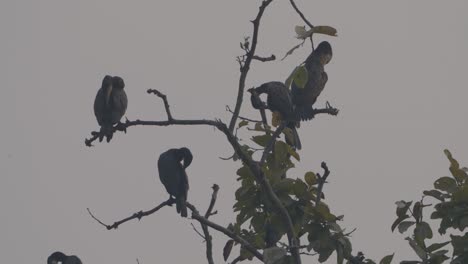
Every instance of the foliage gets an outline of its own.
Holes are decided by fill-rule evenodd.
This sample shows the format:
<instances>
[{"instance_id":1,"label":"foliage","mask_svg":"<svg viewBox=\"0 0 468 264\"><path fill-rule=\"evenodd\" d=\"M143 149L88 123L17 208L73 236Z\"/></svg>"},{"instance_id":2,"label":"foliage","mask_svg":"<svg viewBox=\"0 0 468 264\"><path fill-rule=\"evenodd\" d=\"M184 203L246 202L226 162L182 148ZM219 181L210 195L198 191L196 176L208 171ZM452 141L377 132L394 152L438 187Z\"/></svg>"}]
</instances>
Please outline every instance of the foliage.
<instances>
[{"instance_id":1,"label":"foliage","mask_svg":"<svg viewBox=\"0 0 468 264\"><path fill-rule=\"evenodd\" d=\"M468 234L460 235L456 235L456 231L464 231L468 226L468 176L466 168L461 168L457 160L453 158L451 153L447 150L444 151L450 163L449 169L451 176L445 176L438 179L434 182L434 189L424 191L421 200L414 203L411 201L400 201L396 203L397 207L396 211L397 217L391 228L393 232L397 228L400 233L405 233L412 227L412 236L405 238L420 260L401 262L406 263L440 264L450 259L449 254L449 250L444 248L448 245L452 245L452 257L451 264L457 264L468 263ZM438 231L447 241L442 243L430 243L429 240L433 238L433 230L427 221L425 221L423 214L425 208L431 208L430 218L436 220L440 220ZM423 199L429 196L437 202L435 205L425 204ZM447 238L447 231L453 232Z\"/></svg>"}]
</instances>

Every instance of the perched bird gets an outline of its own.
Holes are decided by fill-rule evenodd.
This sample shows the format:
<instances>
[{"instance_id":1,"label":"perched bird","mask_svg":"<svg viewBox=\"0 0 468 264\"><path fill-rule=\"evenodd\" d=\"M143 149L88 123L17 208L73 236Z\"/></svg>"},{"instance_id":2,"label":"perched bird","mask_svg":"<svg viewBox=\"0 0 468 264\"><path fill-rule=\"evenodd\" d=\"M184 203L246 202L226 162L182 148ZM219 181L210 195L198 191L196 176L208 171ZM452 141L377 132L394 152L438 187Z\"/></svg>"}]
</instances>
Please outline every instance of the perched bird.
<instances>
[{"instance_id":1,"label":"perched bird","mask_svg":"<svg viewBox=\"0 0 468 264\"><path fill-rule=\"evenodd\" d=\"M286 86L281 82L275 81L267 82L256 88L251 88L247 91L251 93L251 98L252 106L256 109L263 105L263 102L259 101L258 96L255 95L267 94L267 103L266 107L273 112L277 112L281 115L281 119L287 122L287 127L291 129L294 142L287 142L293 146L297 149L301 149L301 144L299 136L296 129L296 125L298 124L298 120L290 94L290 93ZM287 137L287 141L289 141Z\"/></svg>"},{"instance_id":2,"label":"perched bird","mask_svg":"<svg viewBox=\"0 0 468 264\"><path fill-rule=\"evenodd\" d=\"M60 252L57 251L50 255L47 260L47 264L58 264L59 262L62 264L82 264L81 260L76 256L75 255L69 256L65 255L64 253Z\"/></svg>"},{"instance_id":3,"label":"perched bird","mask_svg":"<svg viewBox=\"0 0 468 264\"><path fill-rule=\"evenodd\" d=\"M127 108L128 101L127 96L124 90L125 85L123 79L117 76L112 77L107 74L103 79L101 88L99 89L94 102L94 112L97 120L101 128L99 140L101 141L105 135L108 143L112 139L113 131L113 125L119 123Z\"/></svg>"},{"instance_id":4,"label":"perched bird","mask_svg":"<svg viewBox=\"0 0 468 264\"><path fill-rule=\"evenodd\" d=\"M291 86L292 100L295 106L296 111L301 120L309 120L313 118L313 105L316 101L318 97L323 90L328 79L328 75L324 70L324 65L328 64L332 57L332 50L331 45L325 41L320 43L317 47L308 57L304 63L308 73L308 80L303 89L299 87L293 82Z\"/></svg>"},{"instance_id":5,"label":"perched bird","mask_svg":"<svg viewBox=\"0 0 468 264\"><path fill-rule=\"evenodd\" d=\"M191 152L187 147L176 149L170 149L159 156L158 164L159 178L165 187L171 198L174 197L176 201L176 206L177 212L181 214L182 217L187 217L187 210L186 203L189 187L188 178L185 169L191 164L193 157Z\"/></svg>"}]
</instances>

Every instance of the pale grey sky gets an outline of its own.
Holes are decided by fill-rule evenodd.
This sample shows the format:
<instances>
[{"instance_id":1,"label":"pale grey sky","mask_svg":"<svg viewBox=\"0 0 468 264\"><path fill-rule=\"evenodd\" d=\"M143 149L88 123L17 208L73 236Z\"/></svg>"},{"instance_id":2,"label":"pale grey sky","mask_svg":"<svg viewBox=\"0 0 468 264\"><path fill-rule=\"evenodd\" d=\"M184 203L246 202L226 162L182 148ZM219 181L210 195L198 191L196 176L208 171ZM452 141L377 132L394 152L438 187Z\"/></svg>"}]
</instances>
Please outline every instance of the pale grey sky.
<instances>
[{"instance_id":1,"label":"pale grey sky","mask_svg":"<svg viewBox=\"0 0 468 264\"><path fill-rule=\"evenodd\" d=\"M138 210L150 208L168 197L157 176L156 161L160 153L171 147L189 146L196 157L189 171L191 201L204 211L208 203L212 183L218 183L221 188L216 208L220 213L212 219L225 226L234 219L231 209L237 184L235 172L239 164L220 160L218 156L229 156L232 151L221 133L206 127L184 127L130 128L128 134L116 134L111 144L98 144L93 148L85 147L83 141L97 126L91 106L104 74L123 76L130 105L126 114L130 118L162 120L165 116L161 100L145 93L148 88L157 88L168 95L173 113L178 118L217 117L228 120L225 105L233 105L237 93L239 42L252 31L250 20L254 18L260 1L243 0L157 1L21 1L5 0L0 2L0 27L2 46L0 50L1 108L2 131L0 139L0 257L2 263L45 263L48 255L56 250L79 255L84 263L135 263L137 257L141 263L205 263L205 246L190 225L190 220L180 218L173 208L165 208L155 215L123 225L117 231L106 231L87 215L86 207L90 207L101 220L111 223ZM467 1L303 1L296 0L298 5L314 25L334 25L340 37L315 37L316 42L328 39L334 48L334 58L327 68L329 81L318 103L329 101L341 110L338 117L320 116L298 130L303 143L302 162L294 171L299 176L309 169L320 171L320 161L327 161L332 173L325 191L328 202L335 213L345 215L343 226L358 229L352 236L353 248L375 259L397 251L396 259L416 258L401 235L390 233L397 199L414 199L438 177L448 175L448 163L442 151L447 147L462 164L468 164L467 119L468 34ZM268 56L273 53L279 57L298 42L294 37L294 26L304 24L286 1L276 0L267 10L262 21L258 54ZM272 80L284 80L293 68L307 56L311 46L305 46L283 61L267 63L254 62L247 81L247 88ZM215 238L215 256L220 264L225 237L212 232ZM257 118L258 114L246 104L241 114Z\"/></svg>"}]
</instances>

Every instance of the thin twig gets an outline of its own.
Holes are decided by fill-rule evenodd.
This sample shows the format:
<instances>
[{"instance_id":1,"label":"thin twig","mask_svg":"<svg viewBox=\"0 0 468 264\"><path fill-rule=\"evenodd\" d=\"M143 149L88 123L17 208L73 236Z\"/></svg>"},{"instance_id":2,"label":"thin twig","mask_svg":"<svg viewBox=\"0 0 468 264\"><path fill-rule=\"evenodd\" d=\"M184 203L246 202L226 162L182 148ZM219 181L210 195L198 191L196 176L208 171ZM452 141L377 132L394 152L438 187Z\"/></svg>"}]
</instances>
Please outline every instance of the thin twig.
<instances>
[{"instance_id":1,"label":"thin twig","mask_svg":"<svg viewBox=\"0 0 468 264\"><path fill-rule=\"evenodd\" d=\"M202 224L210 227L218 231L223 233L229 237L243 246L247 250L252 253L255 257L262 261L263 261L263 255L252 245L244 239L226 228L214 223L202 216L200 214L196 208L191 204L187 201L187 206L192 212L192 218L198 221Z\"/></svg>"},{"instance_id":2,"label":"thin twig","mask_svg":"<svg viewBox=\"0 0 468 264\"><path fill-rule=\"evenodd\" d=\"M299 9L296 5L294 1L295 0L290 0L290 2L292 6L302 19L310 28L311 28L315 27L308 21L304 15ZM312 46L312 50L314 50L313 35L313 33L310 37L311 44Z\"/></svg>"},{"instance_id":3,"label":"thin twig","mask_svg":"<svg viewBox=\"0 0 468 264\"><path fill-rule=\"evenodd\" d=\"M295 0L290 0L290 2L292 6L302 19L310 28L311 28L315 27L306 19L304 15L299 9L296 5L294 1Z\"/></svg>"},{"instance_id":4,"label":"thin twig","mask_svg":"<svg viewBox=\"0 0 468 264\"><path fill-rule=\"evenodd\" d=\"M91 217L104 227L106 227L107 230L116 229L122 224L131 220L136 219L141 220L142 217L150 215L156 212L160 209L165 206L171 206L175 201L171 198L164 202L163 202L154 208L150 210L146 211L140 211L135 213L131 216L115 222L111 225L108 225L104 223L92 214L91 210L88 207L87 210Z\"/></svg>"},{"instance_id":5,"label":"thin twig","mask_svg":"<svg viewBox=\"0 0 468 264\"><path fill-rule=\"evenodd\" d=\"M236 264L241 261L245 259L241 256L239 256L235 258L230 264Z\"/></svg>"},{"instance_id":6,"label":"thin twig","mask_svg":"<svg viewBox=\"0 0 468 264\"><path fill-rule=\"evenodd\" d=\"M191 223L191 225L193 229L200 237L204 239L204 243L206 240L205 236L198 231L193 223Z\"/></svg>"},{"instance_id":7,"label":"thin twig","mask_svg":"<svg viewBox=\"0 0 468 264\"><path fill-rule=\"evenodd\" d=\"M263 121L257 120L256 120L245 117L239 115L238 118L242 120L245 120L251 122L261 122ZM226 105L226 111L230 112L231 114L235 114L234 113L228 105Z\"/></svg>"},{"instance_id":8,"label":"thin twig","mask_svg":"<svg viewBox=\"0 0 468 264\"><path fill-rule=\"evenodd\" d=\"M317 206L320 202L323 190L323 187L326 182L327 177L329 176L330 172L325 162L323 162L322 161L321 166L324 171L323 177L319 175L321 174L317 174L318 180L318 189L316 198L316 202L315 206Z\"/></svg>"},{"instance_id":9,"label":"thin twig","mask_svg":"<svg viewBox=\"0 0 468 264\"><path fill-rule=\"evenodd\" d=\"M212 238L209 232L207 225L201 223L201 225L204 235L206 243L206 253L207 259L209 264L214 264L213 255L212 253L213 249ZM205 214L205 218L207 219L213 214L212 212L217 198L217 194L219 190L219 186L215 183L212 187L213 191L209 206Z\"/></svg>"},{"instance_id":10,"label":"thin twig","mask_svg":"<svg viewBox=\"0 0 468 264\"><path fill-rule=\"evenodd\" d=\"M270 57L262 57L255 55L253 57L254 60L259 60L257 61L265 62L272 61L276 59L276 57L273 53Z\"/></svg>"},{"instance_id":11,"label":"thin twig","mask_svg":"<svg viewBox=\"0 0 468 264\"><path fill-rule=\"evenodd\" d=\"M241 107L243 99L245 84L248 72L249 71L251 62L255 53L258 38L260 22L262 16L266 8L273 0L264 0L259 8L258 14L257 14L256 18L252 21L253 25L253 30L252 43L246 55L245 61L244 63L240 63L241 67L240 69L241 73L239 78L238 93L234 113L229 124L229 132L233 133Z\"/></svg>"},{"instance_id":12,"label":"thin twig","mask_svg":"<svg viewBox=\"0 0 468 264\"><path fill-rule=\"evenodd\" d=\"M164 94L155 89L148 89L147 92L149 94L154 94L161 98L163 100L167 116L169 121L172 120L173 120L173 118L170 111L169 105L167 100L167 96Z\"/></svg>"}]
</instances>

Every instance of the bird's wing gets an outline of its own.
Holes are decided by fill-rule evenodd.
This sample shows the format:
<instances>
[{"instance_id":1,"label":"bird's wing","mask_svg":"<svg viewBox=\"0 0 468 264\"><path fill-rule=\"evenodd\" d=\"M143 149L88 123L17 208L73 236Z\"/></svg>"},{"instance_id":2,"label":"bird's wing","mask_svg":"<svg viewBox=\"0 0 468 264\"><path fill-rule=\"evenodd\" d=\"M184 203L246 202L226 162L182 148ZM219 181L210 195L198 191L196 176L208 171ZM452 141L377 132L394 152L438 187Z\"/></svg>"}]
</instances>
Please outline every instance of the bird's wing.
<instances>
[{"instance_id":1,"label":"bird's wing","mask_svg":"<svg viewBox=\"0 0 468 264\"><path fill-rule=\"evenodd\" d=\"M70 256L69 256L64 264L82 264L81 260L76 256L74 255Z\"/></svg>"},{"instance_id":2,"label":"bird's wing","mask_svg":"<svg viewBox=\"0 0 468 264\"><path fill-rule=\"evenodd\" d=\"M116 91L112 96L112 122L114 123L118 123L125 113L127 108L128 102L128 100L126 94L124 90L119 90L121 91Z\"/></svg>"},{"instance_id":3,"label":"bird's wing","mask_svg":"<svg viewBox=\"0 0 468 264\"><path fill-rule=\"evenodd\" d=\"M273 86L271 90L270 91L268 103L272 105L268 105L272 111L277 111L281 113L283 119L291 119L293 116L293 106L291 98L289 91L284 85L285 84L280 83L280 84Z\"/></svg>"},{"instance_id":4,"label":"bird's wing","mask_svg":"<svg viewBox=\"0 0 468 264\"><path fill-rule=\"evenodd\" d=\"M103 125L104 121L104 118L106 110L105 98L103 88L99 89L95 98L94 105L94 113L98 122L99 125Z\"/></svg>"},{"instance_id":5,"label":"bird's wing","mask_svg":"<svg viewBox=\"0 0 468 264\"><path fill-rule=\"evenodd\" d=\"M179 192L185 199L186 201L188 197L188 195L189 185L187 173L186 173L185 169L182 168L181 171L181 176L179 186L180 187Z\"/></svg>"}]
</instances>

